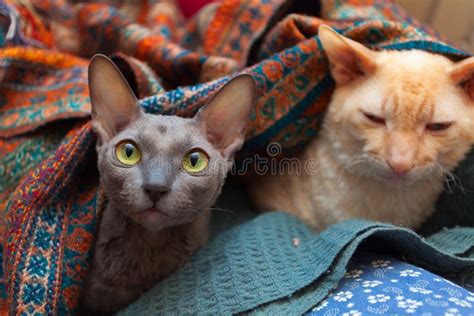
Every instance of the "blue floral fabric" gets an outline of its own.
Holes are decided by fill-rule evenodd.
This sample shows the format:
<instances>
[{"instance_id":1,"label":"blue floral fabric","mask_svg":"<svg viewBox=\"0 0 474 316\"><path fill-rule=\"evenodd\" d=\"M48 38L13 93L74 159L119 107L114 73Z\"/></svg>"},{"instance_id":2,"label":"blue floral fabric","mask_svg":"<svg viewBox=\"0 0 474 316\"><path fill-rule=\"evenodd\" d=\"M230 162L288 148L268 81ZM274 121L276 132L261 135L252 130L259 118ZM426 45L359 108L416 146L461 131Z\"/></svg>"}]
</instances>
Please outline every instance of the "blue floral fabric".
<instances>
[{"instance_id":1,"label":"blue floral fabric","mask_svg":"<svg viewBox=\"0 0 474 316\"><path fill-rule=\"evenodd\" d=\"M474 293L447 280L423 269L387 256L371 254L366 254L357 257L348 267L348 271L337 287L330 293L328 297L310 311L307 315L313 315L332 316L336 315L351 316L374 315L411 315L434 316L442 315L449 316L474 316Z\"/></svg>"}]
</instances>

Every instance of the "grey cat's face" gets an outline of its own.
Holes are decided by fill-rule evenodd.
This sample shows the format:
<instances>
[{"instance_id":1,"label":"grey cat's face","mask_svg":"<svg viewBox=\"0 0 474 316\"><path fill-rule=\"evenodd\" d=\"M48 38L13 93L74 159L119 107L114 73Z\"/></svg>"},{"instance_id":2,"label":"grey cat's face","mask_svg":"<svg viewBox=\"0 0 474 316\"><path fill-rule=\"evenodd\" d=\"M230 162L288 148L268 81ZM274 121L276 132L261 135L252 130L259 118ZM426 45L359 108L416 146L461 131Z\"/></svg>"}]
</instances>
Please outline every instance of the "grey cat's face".
<instances>
[{"instance_id":1,"label":"grey cat's face","mask_svg":"<svg viewBox=\"0 0 474 316\"><path fill-rule=\"evenodd\" d=\"M99 151L99 167L102 185L110 202L124 213L149 230L157 230L167 227L189 222L203 210L211 207L219 194L228 169L231 165L209 142L195 120L168 116L141 114L137 120L102 146Z\"/></svg>"},{"instance_id":2,"label":"grey cat's face","mask_svg":"<svg viewBox=\"0 0 474 316\"><path fill-rule=\"evenodd\" d=\"M101 184L106 194L108 203L147 229L154 231L192 221L202 211L211 207L219 194L234 154L241 146L244 140L246 123L253 106L255 89L253 80L249 75L238 76L225 85L194 118L145 114L140 108L133 94L116 67L104 56L93 57L89 70L89 85L91 94L93 130L98 134L98 164Z\"/></svg>"}]
</instances>

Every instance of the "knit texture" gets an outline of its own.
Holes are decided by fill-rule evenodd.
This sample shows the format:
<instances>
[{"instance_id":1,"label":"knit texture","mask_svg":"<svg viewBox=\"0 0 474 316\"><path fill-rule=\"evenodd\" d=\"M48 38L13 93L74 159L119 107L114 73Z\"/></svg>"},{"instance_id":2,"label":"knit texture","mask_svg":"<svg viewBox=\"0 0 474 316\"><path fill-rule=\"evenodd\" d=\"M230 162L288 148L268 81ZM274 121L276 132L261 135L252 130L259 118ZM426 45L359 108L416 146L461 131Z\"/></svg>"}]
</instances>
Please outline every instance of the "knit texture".
<instances>
[{"instance_id":1,"label":"knit texture","mask_svg":"<svg viewBox=\"0 0 474 316\"><path fill-rule=\"evenodd\" d=\"M334 225L320 234L316 234L304 224L295 218L284 213L275 212L262 215L251 221L223 232L214 239L194 257L192 261L179 271L163 281L133 304L120 313L120 315L183 314L211 314L250 313L271 315L302 314L321 301L345 274L348 261L363 242L365 247L375 243L378 247L391 248L391 255L401 255L417 265L446 274L464 274L471 271L474 266L474 256L464 257L463 254L474 245L474 228L465 228L463 234L458 234L456 229L443 231L425 240L409 230L390 225L359 220L348 221ZM299 246L294 243L294 238L299 238Z\"/></svg>"},{"instance_id":2,"label":"knit texture","mask_svg":"<svg viewBox=\"0 0 474 316\"><path fill-rule=\"evenodd\" d=\"M97 196L98 176L95 153L95 136L90 127L90 106L87 78L88 59L97 52L111 55L147 112L191 116L231 77L242 72L251 74L256 79L258 95L246 142L239 158L264 152L269 142L277 142L283 147L283 154L290 154L315 137L334 86L317 33L318 27L323 23L331 26L344 35L376 49L420 49L443 54L457 61L469 55L453 46L433 31L409 17L391 1L373 0L322 0L311 6L305 1L223 1L218 3L213 14L197 14L191 21L185 21L173 1L125 1L109 0L85 2L61 0L5 0L0 3L0 177L0 210L5 220L1 222L5 295L0 307L14 314L69 314L75 311L88 268L101 202ZM458 221L441 220L442 225L468 224L463 215L455 217ZM457 205L467 205L472 197L459 195ZM348 244L357 232L353 229L345 238ZM288 292L281 283L276 291L282 295ZM298 285L287 282L292 291L297 291ZM332 263L330 257L325 258L327 267ZM244 288L241 293L247 295L251 288ZM266 302L253 300L258 307ZM457 208L455 212L466 212L466 208Z\"/></svg>"}]
</instances>

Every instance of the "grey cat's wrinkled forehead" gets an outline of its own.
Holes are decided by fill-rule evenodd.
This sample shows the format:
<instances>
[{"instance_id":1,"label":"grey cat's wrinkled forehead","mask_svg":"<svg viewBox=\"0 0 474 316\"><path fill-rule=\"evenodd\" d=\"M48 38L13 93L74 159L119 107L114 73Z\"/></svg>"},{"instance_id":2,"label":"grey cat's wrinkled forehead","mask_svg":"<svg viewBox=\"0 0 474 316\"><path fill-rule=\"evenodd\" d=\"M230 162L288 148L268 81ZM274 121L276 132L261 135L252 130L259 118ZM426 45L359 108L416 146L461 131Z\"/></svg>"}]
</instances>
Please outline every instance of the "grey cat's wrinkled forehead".
<instances>
[{"instance_id":1,"label":"grey cat's wrinkled forehead","mask_svg":"<svg viewBox=\"0 0 474 316\"><path fill-rule=\"evenodd\" d=\"M166 150L179 151L183 148L188 148L192 146L196 143L203 142L207 143L205 136L199 127L193 119L187 119L173 116L153 115L144 115L130 125L128 129L124 131L127 134L133 135L137 142L141 143L144 146L149 146L166 148ZM171 147L176 147L176 150L175 150Z\"/></svg>"},{"instance_id":2,"label":"grey cat's wrinkled forehead","mask_svg":"<svg viewBox=\"0 0 474 316\"><path fill-rule=\"evenodd\" d=\"M163 136L167 135L173 137L182 128L186 129L191 128L195 128L195 131L198 131L196 124L192 118L184 118L175 116L157 115L148 115L140 118L134 123L136 124L130 126L130 128L137 128L141 132L145 134L149 134L157 131L159 135Z\"/></svg>"}]
</instances>

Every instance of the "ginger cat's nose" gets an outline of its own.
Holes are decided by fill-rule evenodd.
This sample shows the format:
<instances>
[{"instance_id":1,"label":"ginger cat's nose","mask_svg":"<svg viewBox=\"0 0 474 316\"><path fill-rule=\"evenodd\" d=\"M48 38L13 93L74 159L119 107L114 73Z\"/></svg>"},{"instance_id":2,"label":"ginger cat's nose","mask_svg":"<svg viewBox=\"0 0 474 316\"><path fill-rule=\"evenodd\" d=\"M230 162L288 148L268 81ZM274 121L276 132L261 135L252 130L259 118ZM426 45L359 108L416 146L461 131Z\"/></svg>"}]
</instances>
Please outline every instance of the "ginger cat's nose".
<instances>
[{"instance_id":1,"label":"ginger cat's nose","mask_svg":"<svg viewBox=\"0 0 474 316\"><path fill-rule=\"evenodd\" d=\"M395 173L400 175L408 172L414 167L414 163L416 151L413 136L408 134L402 133L392 133L390 140L390 144L389 151L387 159L387 164Z\"/></svg>"},{"instance_id":2,"label":"ginger cat's nose","mask_svg":"<svg viewBox=\"0 0 474 316\"><path fill-rule=\"evenodd\" d=\"M396 174L401 175L406 173L410 171L414 166L414 152L411 148L404 146L398 147L393 147L387 160L388 165Z\"/></svg>"},{"instance_id":3,"label":"ginger cat's nose","mask_svg":"<svg viewBox=\"0 0 474 316\"><path fill-rule=\"evenodd\" d=\"M405 160L394 160L396 161L387 160L387 163L392 170L396 173L400 175L404 174L408 172L412 169L413 169L414 165L412 161Z\"/></svg>"}]
</instances>

